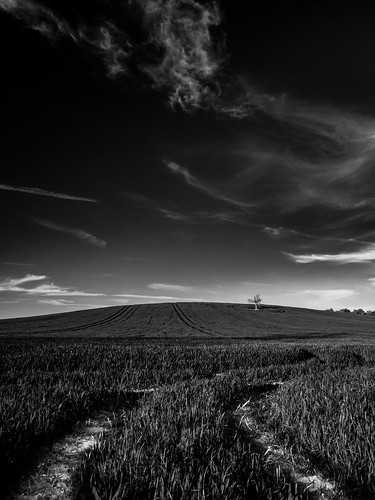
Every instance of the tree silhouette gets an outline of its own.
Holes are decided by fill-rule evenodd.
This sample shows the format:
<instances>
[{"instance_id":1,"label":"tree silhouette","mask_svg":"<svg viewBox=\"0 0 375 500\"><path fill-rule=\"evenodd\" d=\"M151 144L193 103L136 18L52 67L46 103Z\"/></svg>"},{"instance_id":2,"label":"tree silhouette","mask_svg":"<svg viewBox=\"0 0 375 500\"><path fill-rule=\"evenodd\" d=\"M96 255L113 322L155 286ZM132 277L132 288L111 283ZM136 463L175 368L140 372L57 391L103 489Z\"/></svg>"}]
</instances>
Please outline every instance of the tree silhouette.
<instances>
[{"instance_id":1,"label":"tree silhouette","mask_svg":"<svg viewBox=\"0 0 375 500\"><path fill-rule=\"evenodd\" d=\"M262 299L259 294L257 294L252 298L248 299L248 302L255 305L254 306L255 310L258 310L261 302L262 302Z\"/></svg>"}]
</instances>

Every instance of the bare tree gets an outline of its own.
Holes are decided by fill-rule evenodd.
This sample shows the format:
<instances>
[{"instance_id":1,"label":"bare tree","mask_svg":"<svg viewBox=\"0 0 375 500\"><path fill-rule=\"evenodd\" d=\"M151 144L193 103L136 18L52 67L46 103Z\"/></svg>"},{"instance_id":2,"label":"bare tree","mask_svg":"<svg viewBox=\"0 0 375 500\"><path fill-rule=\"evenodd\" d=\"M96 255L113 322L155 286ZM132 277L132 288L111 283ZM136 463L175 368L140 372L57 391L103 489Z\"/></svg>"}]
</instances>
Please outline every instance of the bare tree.
<instances>
[{"instance_id":1,"label":"bare tree","mask_svg":"<svg viewBox=\"0 0 375 500\"><path fill-rule=\"evenodd\" d=\"M255 310L258 310L262 301L262 299L259 294L257 294L252 298L248 299L248 302L255 305L254 306Z\"/></svg>"}]
</instances>

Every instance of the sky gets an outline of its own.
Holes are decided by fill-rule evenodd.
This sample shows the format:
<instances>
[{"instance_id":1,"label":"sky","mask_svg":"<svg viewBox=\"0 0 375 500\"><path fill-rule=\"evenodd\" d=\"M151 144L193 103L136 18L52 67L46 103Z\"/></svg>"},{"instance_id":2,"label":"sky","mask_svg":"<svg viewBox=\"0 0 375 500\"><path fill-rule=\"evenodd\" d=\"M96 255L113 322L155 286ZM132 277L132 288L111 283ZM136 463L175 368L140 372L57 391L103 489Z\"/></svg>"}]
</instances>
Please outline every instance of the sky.
<instances>
[{"instance_id":1,"label":"sky","mask_svg":"<svg viewBox=\"0 0 375 500\"><path fill-rule=\"evenodd\" d=\"M359 308L375 310L375 54L375 8L359 1L338 7L321 2L251 2L180 0L68 0L62 3L50 0L0 0L1 127L0 142L0 318L27 316L125 304L182 301L243 302L258 293L265 303L322 309Z\"/></svg>"}]
</instances>

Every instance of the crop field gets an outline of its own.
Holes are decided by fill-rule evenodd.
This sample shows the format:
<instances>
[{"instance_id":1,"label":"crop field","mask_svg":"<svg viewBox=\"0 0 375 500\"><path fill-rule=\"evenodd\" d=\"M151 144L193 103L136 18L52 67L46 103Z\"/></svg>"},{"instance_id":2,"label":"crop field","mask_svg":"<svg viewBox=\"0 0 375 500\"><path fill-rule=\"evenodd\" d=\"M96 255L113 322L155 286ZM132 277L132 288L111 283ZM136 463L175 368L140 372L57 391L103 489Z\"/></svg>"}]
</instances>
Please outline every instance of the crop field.
<instances>
[{"instance_id":1,"label":"crop field","mask_svg":"<svg viewBox=\"0 0 375 500\"><path fill-rule=\"evenodd\" d=\"M270 306L254 311L253 306L241 304L193 303L168 303L157 304L130 305L27 318L4 320L0 321L0 337L58 337L86 337L167 338L179 339L184 338L241 338L261 340L272 339L310 340L314 339L371 340L375 337L375 317L288 307Z\"/></svg>"},{"instance_id":2,"label":"crop field","mask_svg":"<svg viewBox=\"0 0 375 500\"><path fill-rule=\"evenodd\" d=\"M131 306L1 322L0 361L0 463L4 498L17 498L18 485L38 469L40 456L56 442L71 434L76 425L103 409L111 414L110 432L99 435L94 445L81 454L72 475L71 499L104 500L135 499L230 499L286 499L344 498L353 500L375 498L375 348L370 341L371 323L375 318L352 318L345 327L347 334L358 325L356 342L348 342L338 336L340 323L348 318L338 314L285 308L285 312L267 311L252 312L247 306L232 307L224 304L168 304L162 306ZM295 468L309 477L319 472L335 486L323 494L297 479ZM275 458L278 451L286 450L282 458ZM296 332L304 325L304 337ZM323 323L329 325L325 339ZM275 322L274 339L270 325ZM331 337L337 327L337 336Z\"/></svg>"}]
</instances>

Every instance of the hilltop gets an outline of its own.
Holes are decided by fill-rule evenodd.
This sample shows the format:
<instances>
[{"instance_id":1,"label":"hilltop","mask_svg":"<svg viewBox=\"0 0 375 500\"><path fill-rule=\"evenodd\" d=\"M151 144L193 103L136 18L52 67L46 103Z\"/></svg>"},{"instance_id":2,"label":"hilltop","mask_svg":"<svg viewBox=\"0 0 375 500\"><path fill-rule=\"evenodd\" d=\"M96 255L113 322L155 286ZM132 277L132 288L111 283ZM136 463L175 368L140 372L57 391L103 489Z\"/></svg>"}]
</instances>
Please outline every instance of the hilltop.
<instances>
[{"instance_id":1,"label":"hilltop","mask_svg":"<svg viewBox=\"0 0 375 500\"><path fill-rule=\"evenodd\" d=\"M70 338L98 338L102 337L123 338L161 338L174 339L185 338L228 339L232 338L262 340L270 339L279 340L283 339L330 340L369 340L375 337L375 316L359 315L281 306L264 306L257 311L249 304L203 303L163 303L119 306L34 317L0 320L0 337L7 338L31 337Z\"/></svg>"}]
</instances>

